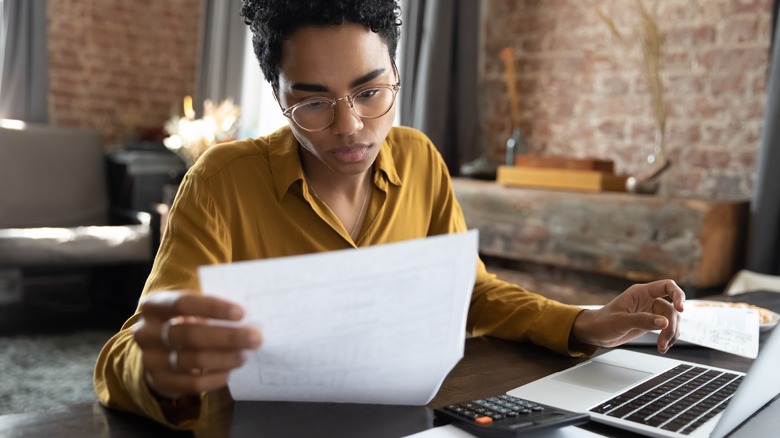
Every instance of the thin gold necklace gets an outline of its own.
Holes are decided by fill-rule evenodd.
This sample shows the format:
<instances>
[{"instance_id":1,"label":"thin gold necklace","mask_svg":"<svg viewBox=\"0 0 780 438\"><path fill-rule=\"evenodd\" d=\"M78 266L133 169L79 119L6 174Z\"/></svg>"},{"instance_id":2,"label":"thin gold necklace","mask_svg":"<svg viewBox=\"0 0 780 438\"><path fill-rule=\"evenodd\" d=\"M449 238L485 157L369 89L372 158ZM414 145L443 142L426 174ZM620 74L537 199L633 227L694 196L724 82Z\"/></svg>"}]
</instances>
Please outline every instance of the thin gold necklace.
<instances>
[{"instance_id":1,"label":"thin gold necklace","mask_svg":"<svg viewBox=\"0 0 780 438\"><path fill-rule=\"evenodd\" d=\"M365 193L359 213L354 223L349 231L349 235L354 239L356 238L355 233L356 229L361 222L365 213L366 208L368 200L370 197L371 190L370 189L370 182L371 168L369 168L366 178L365 189ZM307 179L307 182L312 193L319 199L325 202L317 193L311 181L312 180Z\"/></svg>"}]
</instances>

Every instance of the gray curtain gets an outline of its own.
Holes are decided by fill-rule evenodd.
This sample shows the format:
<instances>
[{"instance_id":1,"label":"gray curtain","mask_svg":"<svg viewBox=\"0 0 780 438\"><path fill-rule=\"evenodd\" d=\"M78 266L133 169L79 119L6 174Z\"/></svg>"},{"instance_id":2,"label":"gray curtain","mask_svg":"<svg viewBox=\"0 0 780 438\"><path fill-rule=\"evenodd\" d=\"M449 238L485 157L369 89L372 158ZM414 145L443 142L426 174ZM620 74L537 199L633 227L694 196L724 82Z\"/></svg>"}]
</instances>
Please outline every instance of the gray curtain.
<instances>
[{"instance_id":1,"label":"gray curtain","mask_svg":"<svg viewBox=\"0 0 780 438\"><path fill-rule=\"evenodd\" d=\"M747 269L757 272L773 275L780 275L780 180L777 175L780 168L780 111L780 32L774 31L774 37L770 71L762 141L759 153L756 183L750 210L750 229L747 259Z\"/></svg>"},{"instance_id":2,"label":"gray curtain","mask_svg":"<svg viewBox=\"0 0 780 438\"><path fill-rule=\"evenodd\" d=\"M480 2L472 0L404 0L403 5L403 58L401 64L401 124L419 129L428 135L440 151L452 174L457 174L461 164L472 160L481 153L478 138L477 71Z\"/></svg>"},{"instance_id":3,"label":"gray curtain","mask_svg":"<svg viewBox=\"0 0 780 438\"><path fill-rule=\"evenodd\" d=\"M216 103L228 98L232 98L236 104L240 105L243 69L245 40L247 29L240 16L242 2L234 0L204 0L202 4L199 63L196 78L196 89L194 95L194 106L199 118L203 113L203 101L208 98Z\"/></svg>"},{"instance_id":4,"label":"gray curtain","mask_svg":"<svg viewBox=\"0 0 780 438\"><path fill-rule=\"evenodd\" d=\"M46 123L48 119L48 92L49 86L48 73L46 0L3 0L2 25L5 34L5 39L2 49L2 70L0 74L0 118L16 119L36 123Z\"/></svg>"},{"instance_id":5,"label":"gray curtain","mask_svg":"<svg viewBox=\"0 0 780 438\"><path fill-rule=\"evenodd\" d=\"M774 42L775 40L775 35L777 31L778 17L778 13L780 9L780 0L775 0L773 6L773 16L772 14L773 19L772 24L773 22L772 33L772 40L770 41ZM770 47L770 51L773 49L774 45L773 43Z\"/></svg>"}]
</instances>

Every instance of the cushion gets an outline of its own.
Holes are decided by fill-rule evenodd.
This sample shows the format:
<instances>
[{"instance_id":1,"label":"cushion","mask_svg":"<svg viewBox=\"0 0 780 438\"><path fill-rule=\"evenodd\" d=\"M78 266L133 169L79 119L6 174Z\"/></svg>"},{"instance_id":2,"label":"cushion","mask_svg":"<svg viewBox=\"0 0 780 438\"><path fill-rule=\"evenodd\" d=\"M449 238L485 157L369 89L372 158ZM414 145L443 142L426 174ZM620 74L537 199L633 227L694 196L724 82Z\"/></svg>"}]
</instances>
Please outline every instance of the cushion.
<instances>
[{"instance_id":1,"label":"cushion","mask_svg":"<svg viewBox=\"0 0 780 438\"><path fill-rule=\"evenodd\" d=\"M151 259L151 243L150 226L144 225L110 226L93 226L66 228L18 228L0 229L0 265L23 266L58 265L98 265L127 262L144 262Z\"/></svg>"},{"instance_id":2,"label":"cushion","mask_svg":"<svg viewBox=\"0 0 780 438\"><path fill-rule=\"evenodd\" d=\"M23 129L0 128L0 228L69 227L107 224L109 205L104 156L100 134L94 130L29 124Z\"/></svg>"}]
</instances>

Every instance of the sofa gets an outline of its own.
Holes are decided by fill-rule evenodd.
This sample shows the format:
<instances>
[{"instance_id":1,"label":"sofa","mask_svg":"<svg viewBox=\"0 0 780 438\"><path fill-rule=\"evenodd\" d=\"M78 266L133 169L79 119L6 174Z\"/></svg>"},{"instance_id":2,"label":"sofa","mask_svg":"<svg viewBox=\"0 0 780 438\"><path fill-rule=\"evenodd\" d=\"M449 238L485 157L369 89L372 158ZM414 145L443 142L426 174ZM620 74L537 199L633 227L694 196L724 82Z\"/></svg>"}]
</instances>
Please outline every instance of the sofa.
<instances>
[{"instance_id":1,"label":"sofa","mask_svg":"<svg viewBox=\"0 0 780 438\"><path fill-rule=\"evenodd\" d=\"M148 266L153 258L154 240L152 218L149 213L112 210L108 192L105 157L100 134L92 129L24 124L20 122L0 120L0 304L33 300L37 290L41 295L69 297L60 303L82 306L87 303L96 267L113 267L125 265Z\"/></svg>"}]
</instances>

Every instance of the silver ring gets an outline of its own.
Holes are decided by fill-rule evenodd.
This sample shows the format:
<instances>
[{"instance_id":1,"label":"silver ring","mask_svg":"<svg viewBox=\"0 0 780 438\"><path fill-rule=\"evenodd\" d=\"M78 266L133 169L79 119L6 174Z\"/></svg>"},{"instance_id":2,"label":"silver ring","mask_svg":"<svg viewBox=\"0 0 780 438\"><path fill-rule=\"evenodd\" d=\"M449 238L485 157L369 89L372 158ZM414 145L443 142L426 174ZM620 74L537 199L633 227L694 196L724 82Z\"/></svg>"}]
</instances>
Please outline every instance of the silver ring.
<instances>
[{"instance_id":1,"label":"silver ring","mask_svg":"<svg viewBox=\"0 0 780 438\"><path fill-rule=\"evenodd\" d=\"M170 369L172 372L176 373L179 371L178 362L178 354L176 350L171 350L168 355L168 361Z\"/></svg>"},{"instance_id":2,"label":"silver ring","mask_svg":"<svg viewBox=\"0 0 780 438\"><path fill-rule=\"evenodd\" d=\"M160 336L162 344L168 349L174 349L170 341L170 327L175 324L175 319L169 319L162 323Z\"/></svg>"}]
</instances>

